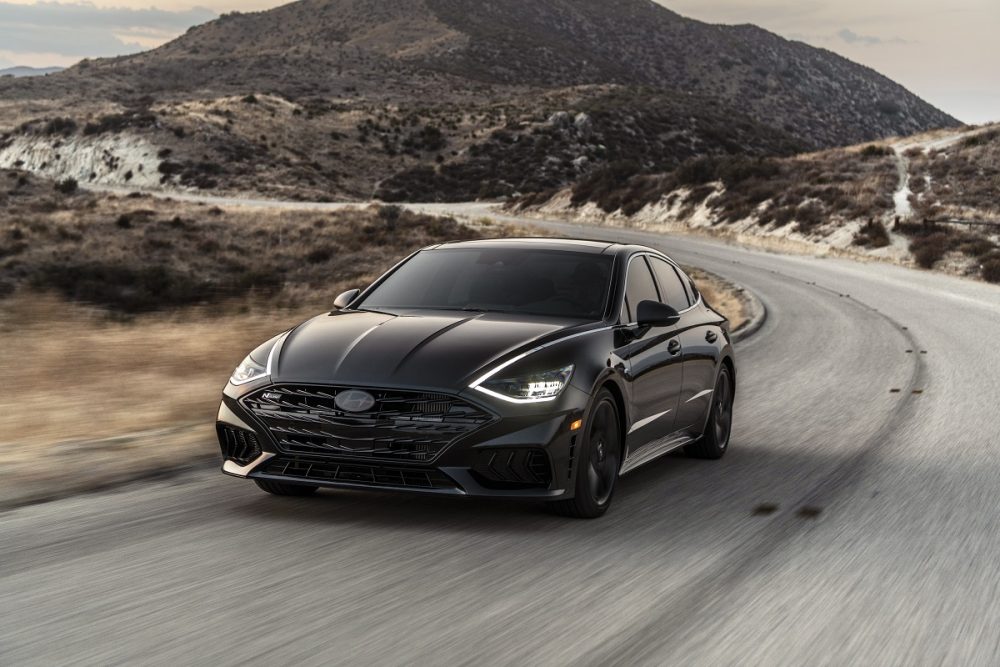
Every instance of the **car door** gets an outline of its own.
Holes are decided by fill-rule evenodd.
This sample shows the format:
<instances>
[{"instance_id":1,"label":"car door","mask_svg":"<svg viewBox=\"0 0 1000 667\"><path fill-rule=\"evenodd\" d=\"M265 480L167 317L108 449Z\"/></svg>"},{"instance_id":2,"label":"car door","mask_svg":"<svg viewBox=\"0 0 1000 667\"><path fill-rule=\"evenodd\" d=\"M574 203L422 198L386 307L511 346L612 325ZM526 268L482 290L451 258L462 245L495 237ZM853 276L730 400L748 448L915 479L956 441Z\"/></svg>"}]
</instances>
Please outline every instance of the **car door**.
<instances>
[{"instance_id":1,"label":"car door","mask_svg":"<svg viewBox=\"0 0 1000 667\"><path fill-rule=\"evenodd\" d=\"M629 456L633 456L645 446L672 433L683 381L682 352L676 326L662 327L635 328L636 307L643 299L656 301L661 299L645 255L635 255L628 266L625 299L622 310L621 321L628 326L634 337L624 349L631 389L632 415L626 440Z\"/></svg>"},{"instance_id":2,"label":"car door","mask_svg":"<svg viewBox=\"0 0 1000 667\"><path fill-rule=\"evenodd\" d=\"M699 298L688 285L692 283L677 267L660 258L651 257L650 261L663 301L683 314L677 331L683 350L683 379L674 426L675 430L689 430L696 434L700 432L711 401L719 356L720 332L713 319L705 316L704 308L699 308Z\"/></svg>"}]
</instances>

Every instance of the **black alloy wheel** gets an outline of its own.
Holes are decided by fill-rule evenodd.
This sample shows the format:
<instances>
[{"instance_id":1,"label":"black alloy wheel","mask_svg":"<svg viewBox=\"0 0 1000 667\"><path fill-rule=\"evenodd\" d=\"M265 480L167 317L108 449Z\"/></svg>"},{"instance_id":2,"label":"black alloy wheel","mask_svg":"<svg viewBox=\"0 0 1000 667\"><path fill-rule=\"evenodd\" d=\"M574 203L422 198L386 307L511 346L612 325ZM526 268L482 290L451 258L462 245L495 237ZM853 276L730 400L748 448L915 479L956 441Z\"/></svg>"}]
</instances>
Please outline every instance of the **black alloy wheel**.
<instances>
[{"instance_id":1,"label":"black alloy wheel","mask_svg":"<svg viewBox=\"0 0 1000 667\"><path fill-rule=\"evenodd\" d=\"M685 447L685 452L689 455L697 458L710 459L720 459L728 449L731 433L733 417L734 390L731 372L727 366L723 366L718 377L712 399L709 418L703 436L697 443Z\"/></svg>"},{"instance_id":2,"label":"black alloy wheel","mask_svg":"<svg viewBox=\"0 0 1000 667\"><path fill-rule=\"evenodd\" d=\"M574 499L553 502L552 506L555 511L563 515L580 518L596 518L602 516L611 504L622 460L622 437L617 405L609 391L602 389L595 398L594 404L586 423L586 437L579 453Z\"/></svg>"}]
</instances>

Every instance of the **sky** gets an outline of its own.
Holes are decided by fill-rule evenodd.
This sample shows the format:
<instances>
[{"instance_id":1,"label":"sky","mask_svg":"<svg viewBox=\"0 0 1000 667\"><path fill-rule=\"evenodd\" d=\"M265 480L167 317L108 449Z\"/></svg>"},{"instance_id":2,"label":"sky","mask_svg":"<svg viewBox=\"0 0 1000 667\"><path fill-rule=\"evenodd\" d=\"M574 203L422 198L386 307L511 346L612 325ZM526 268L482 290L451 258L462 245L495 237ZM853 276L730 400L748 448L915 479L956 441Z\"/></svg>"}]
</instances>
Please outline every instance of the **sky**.
<instances>
[{"instance_id":1,"label":"sky","mask_svg":"<svg viewBox=\"0 0 1000 667\"><path fill-rule=\"evenodd\" d=\"M788 38L826 48L877 70L963 121L973 123L1000 121L1000 0L722 0L660 0L661 4L685 16L713 23L753 23ZM283 4L282 0L253 0L238 3L228 0L94 0L90 2L57 2L30 0L0 0L0 68L16 65L43 66L72 64L82 58L120 55L154 47L184 32L187 28L228 11L254 11Z\"/></svg>"}]
</instances>

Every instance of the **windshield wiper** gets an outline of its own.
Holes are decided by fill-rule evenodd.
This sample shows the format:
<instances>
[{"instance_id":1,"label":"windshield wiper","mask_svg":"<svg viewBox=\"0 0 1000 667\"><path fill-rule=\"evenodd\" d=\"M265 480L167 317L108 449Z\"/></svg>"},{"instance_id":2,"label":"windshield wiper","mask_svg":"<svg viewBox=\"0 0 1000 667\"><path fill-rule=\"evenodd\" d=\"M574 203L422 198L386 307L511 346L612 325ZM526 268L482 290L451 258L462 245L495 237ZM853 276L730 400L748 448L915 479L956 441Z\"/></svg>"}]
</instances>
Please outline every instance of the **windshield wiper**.
<instances>
[{"instance_id":1,"label":"windshield wiper","mask_svg":"<svg viewBox=\"0 0 1000 667\"><path fill-rule=\"evenodd\" d=\"M463 312L471 312L492 313L496 313L513 314L515 311L496 309L478 307L468 306L460 309Z\"/></svg>"}]
</instances>

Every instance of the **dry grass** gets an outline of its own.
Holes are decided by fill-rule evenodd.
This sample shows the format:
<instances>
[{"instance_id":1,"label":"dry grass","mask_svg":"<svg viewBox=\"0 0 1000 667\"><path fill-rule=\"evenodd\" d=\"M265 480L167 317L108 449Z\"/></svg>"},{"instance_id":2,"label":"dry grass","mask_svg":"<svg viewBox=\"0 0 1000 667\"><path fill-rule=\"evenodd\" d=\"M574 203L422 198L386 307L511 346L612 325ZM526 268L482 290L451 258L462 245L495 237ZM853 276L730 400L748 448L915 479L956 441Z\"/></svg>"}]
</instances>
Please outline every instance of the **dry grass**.
<instances>
[{"instance_id":1,"label":"dry grass","mask_svg":"<svg viewBox=\"0 0 1000 667\"><path fill-rule=\"evenodd\" d=\"M728 318L730 323L730 329L734 331L744 325L749 317L748 306L746 302L746 297L742 295L742 289L730 282L716 275L694 267L685 266L684 270L695 282L705 301L715 309Z\"/></svg>"},{"instance_id":2,"label":"dry grass","mask_svg":"<svg viewBox=\"0 0 1000 667\"><path fill-rule=\"evenodd\" d=\"M211 423L223 383L237 363L260 342L317 312L317 308L297 310L280 310L272 314L214 316L210 311L196 309L172 315L147 315L129 322L110 321L105 312L72 304L51 295L21 294L0 303L0 340L6 353L0 361L0 373L16 391L0 419L0 451L8 454L13 449L72 439L94 439L191 422Z\"/></svg>"}]
</instances>

